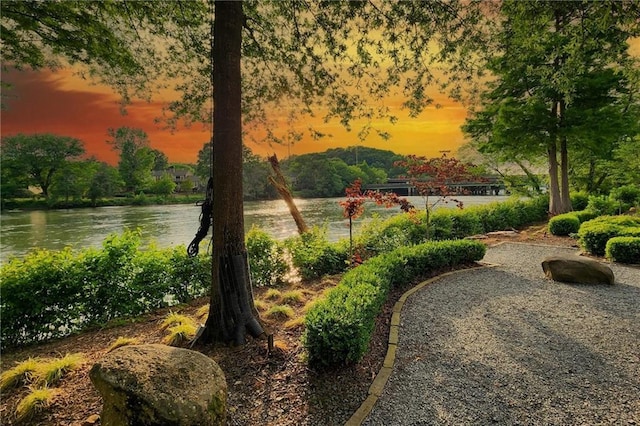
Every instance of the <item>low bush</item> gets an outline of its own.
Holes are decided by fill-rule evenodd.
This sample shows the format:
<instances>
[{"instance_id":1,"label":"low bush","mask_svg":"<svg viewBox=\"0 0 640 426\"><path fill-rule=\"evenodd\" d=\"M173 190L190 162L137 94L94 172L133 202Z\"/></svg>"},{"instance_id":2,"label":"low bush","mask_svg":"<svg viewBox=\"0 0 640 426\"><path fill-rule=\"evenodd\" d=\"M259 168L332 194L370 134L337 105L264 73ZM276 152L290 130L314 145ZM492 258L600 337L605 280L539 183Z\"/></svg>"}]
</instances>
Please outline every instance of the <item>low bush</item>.
<instances>
[{"instance_id":1,"label":"low bush","mask_svg":"<svg viewBox=\"0 0 640 426\"><path fill-rule=\"evenodd\" d=\"M285 276L289 271L289 267L286 261L284 245L275 240L266 232L254 226L246 235L246 243L251 281L255 287L280 285L285 282Z\"/></svg>"},{"instance_id":2,"label":"low bush","mask_svg":"<svg viewBox=\"0 0 640 426\"><path fill-rule=\"evenodd\" d=\"M358 251L366 255L364 257L370 257L405 246L418 244L425 241L426 236L425 213L423 211L413 214L399 214L385 220L376 217L366 224L362 226L355 240L355 245Z\"/></svg>"},{"instance_id":3,"label":"low bush","mask_svg":"<svg viewBox=\"0 0 640 426\"><path fill-rule=\"evenodd\" d=\"M620 187L614 188L611 192L609 196L614 202L618 203L620 212L624 212L630 209L631 207L640 205L640 187L636 185L626 185Z\"/></svg>"},{"instance_id":4,"label":"low bush","mask_svg":"<svg viewBox=\"0 0 640 426\"><path fill-rule=\"evenodd\" d=\"M578 218L578 219L581 224L584 222L591 220L597 217L599 217L598 216L597 212L590 210L582 210L580 211L576 211L572 213Z\"/></svg>"},{"instance_id":5,"label":"low bush","mask_svg":"<svg viewBox=\"0 0 640 426\"><path fill-rule=\"evenodd\" d=\"M357 362L366 352L375 324L375 319L384 303L391 288L413 282L435 270L451 266L477 261L483 258L486 248L482 243L466 240L429 242L417 246L400 248L373 258L346 273L338 285L327 293L326 297L313 304L305 316L305 325L306 329L303 340L309 355L309 363L315 366L325 366Z\"/></svg>"},{"instance_id":6,"label":"low bush","mask_svg":"<svg viewBox=\"0 0 640 426\"><path fill-rule=\"evenodd\" d=\"M210 258L203 256L188 258L184 247L160 250L152 247L144 251L139 250L140 236L138 232L128 231L120 236L113 235L104 240L102 250L90 249L76 253L68 249L59 251L37 250L28 254L23 259L12 259L0 269L0 282L2 318L1 326L2 347L21 345L64 336L95 324L103 324L115 318L139 315L155 309L187 301L206 294L210 286Z\"/></svg>"},{"instance_id":7,"label":"low bush","mask_svg":"<svg viewBox=\"0 0 640 426\"><path fill-rule=\"evenodd\" d=\"M570 194L570 199L572 207L575 211L581 211L586 209L589 201L589 195L585 192L581 191L579 192L575 192Z\"/></svg>"},{"instance_id":8,"label":"low bush","mask_svg":"<svg viewBox=\"0 0 640 426\"><path fill-rule=\"evenodd\" d=\"M526 200L513 200L461 209L437 209L431 214L429 234L431 240L442 240L463 238L470 235L519 227L547 219L548 197L544 196ZM394 250L403 246L421 244L427 240L425 212L421 211L412 215L408 214L398 215L384 221L376 219L363 226L356 240L356 245L366 258Z\"/></svg>"},{"instance_id":9,"label":"low bush","mask_svg":"<svg viewBox=\"0 0 640 426\"><path fill-rule=\"evenodd\" d=\"M601 256L605 255L607 241L614 237L623 236L633 236L640 237L640 217L624 216L602 216L586 222L582 224L578 233L580 245L587 251L594 255Z\"/></svg>"},{"instance_id":10,"label":"low bush","mask_svg":"<svg viewBox=\"0 0 640 426\"><path fill-rule=\"evenodd\" d=\"M640 264L640 236L635 237L613 237L607 241L605 251L606 257L616 262L634 264Z\"/></svg>"},{"instance_id":11,"label":"low bush","mask_svg":"<svg viewBox=\"0 0 640 426\"><path fill-rule=\"evenodd\" d=\"M329 242L326 236L326 228L314 227L309 231L299 236L285 240L285 245L291 255L293 264L298 270L302 279L311 279L342 272L348 266L349 252L348 242L335 243L333 244Z\"/></svg>"},{"instance_id":12,"label":"low bush","mask_svg":"<svg viewBox=\"0 0 640 426\"><path fill-rule=\"evenodd\" d=\"M597 216L601 216L614 215L619 213L619 203L607 196L590 196L588 204L586 210L595 212Z\"/></svg>"},{"instance_id":13,"label":"low bush","mask_svg":"<svg viewBox=\"0 0 640 426\"><path fill-rule=\"evenodd\" d=\"M553 217L549 220L548 227L550 233L557 236L566 236L570 234L577 233L580 227L580 221L575 213L565 213Z\"/></svg>"}]
</instances>

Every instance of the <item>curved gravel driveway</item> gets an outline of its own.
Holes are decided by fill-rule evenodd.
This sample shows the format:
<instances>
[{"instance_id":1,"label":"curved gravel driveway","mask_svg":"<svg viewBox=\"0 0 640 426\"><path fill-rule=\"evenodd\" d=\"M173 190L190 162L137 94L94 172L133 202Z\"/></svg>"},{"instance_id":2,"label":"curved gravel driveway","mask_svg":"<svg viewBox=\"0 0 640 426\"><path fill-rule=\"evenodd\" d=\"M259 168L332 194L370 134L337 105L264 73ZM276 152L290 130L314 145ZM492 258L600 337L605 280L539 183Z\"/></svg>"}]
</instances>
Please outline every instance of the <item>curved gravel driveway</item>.
<instances>
[{"instance_id":1,"label":"curved gravel driveway","mask_svg":"<svg viewBox=\"0 0 640 426\"><path fill-rule=\"evenodd\" d=\"M541 267L542 258L575 251L567 248L514 243L507 243L490 248L484 260L499 266L463 271L440 279L412 295L405 304L402 312L399 342L392 374L382 395L365 421L365 425L640 425L640 268L611 265L617 280L615 286L575 285L558 283L545 279Z\"/></svg>"}]
</instances>

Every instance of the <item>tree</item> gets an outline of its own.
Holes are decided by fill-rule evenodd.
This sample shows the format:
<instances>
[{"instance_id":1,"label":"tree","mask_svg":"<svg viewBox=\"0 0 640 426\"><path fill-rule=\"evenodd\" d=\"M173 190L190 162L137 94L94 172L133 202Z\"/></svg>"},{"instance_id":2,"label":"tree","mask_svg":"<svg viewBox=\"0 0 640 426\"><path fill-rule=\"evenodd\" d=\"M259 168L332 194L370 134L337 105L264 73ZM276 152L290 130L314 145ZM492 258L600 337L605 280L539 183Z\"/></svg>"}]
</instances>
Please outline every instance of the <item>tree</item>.
<instances>
[{"instance_id":1,"label":"tree","mask_svg":"<svg viewBox=\"0 0 640 426\"><path fill-rule=\"evenodd\" d=\"M634 134L633 124L638 122L637 107L629 108L635 102L627 75L634 65L627 52L627 38L640 34L640 23L634 18L640 9L638 2L557 2L549 1L531 2L503 1L500 11L504 20L492 36L498 42L487 66L496 78L483 94L480 107L476 109L463 128L472 138L480 143L480 149L492 153L500 153L517 160L516 153L530 157L543 155L547 157L550 195L549 213L554 215L572 210L569 195L569 151L595 151L604 144L609 150L624 138Z\"/></svg>"},{"instance_id":2,"label":"tree","mask_svg":"<svg viewBox=\"0 0 640 426\"><path fill-rule=\"evenodd\" d=\"M143 130L139 129L125 127L121 127L117 129L109 129L108 133L112 140L108 141L114 149L120 152L120 158L118 164L120 175L126 190L135 194L152 183L152 171L156 157L153 150L149 147L149 143L147 135Z\"/></svg>"},{"instance_id":3,"label":"tree","mask_svg":"<svg viewBox=\"0 0 640 426\"><path fill-rule=\"evenodd\" d=\"M467 165L454 158L449 158L444 154L439 158L428 158L411 155L405 160L399 162L396 164L407 169L407 177L418 192L425 200L426 225L427 233L426 238L429 239L430 235L430 218L432 210L439 204L443 202L448 202L447 198L456 193L455 184L464 181L479 180L478 177L474 178L469 171ZM456 203L458 208L462 208L463 204L460 200L450 199ZM435 201L430 202L430 196L436 196Z\"/></svg>"},{"instance_id":4,"label":"tree","mask_svg":"<svg viewBox=\"0 0 640 426\"><path fill-rule=\"evenodd\" d=\"M169 103L169 125L180 119L190 122L212 123L210 93L213 88L213 159L214 195L211 310L202 339L243 342L246 327L253 336L261 332L249 289L242 223L242 121L270 129L265 140L283 140L268 125L271 111L277 115L282 109L279 101L286 100L292 119L311 114L316 107L324 108L326 120L337 119L348 129L356 118L367 121L362 137L376 129L369 124L378 119L395 120L384 105L371 105L369 101L380 99L395 87L401 87L407 98L405 106L415 115L432 102L425 88L435 77L425 65L435 56L423 48L434 39L443 45L442 54L450 50L451 44L469 36L464 22L473 19L477 9L455 1L423 4L414 2L214 2L213 18L209 2L162 1L150 2L126 2L124 6L107 2L37 2L6 1L2 2L3 18L9 21L10 32L2 32L2 42L8 43L12 61L40 65L36 59L49 49L67 59L87 63L92 76L117 88L127 102L133 93L148 96L151 88L162 86L166 78L178 80L175 87L182 97ZM209 45L211 20L213 24L213 44ZM318 136L318 131L309 128L311 135ZM39 37L40 32L55 37Z\"/></svg>"},{"instance_id":5,"label":"tree","mask_svg":"<svg viewBox=\"0 0 640 426\"><path fill-rule=\"evenodd\" d=\"M349 219L349 234L350 250L349 252L352 264L359 262L354 258L353 245L353 232L352 234L353 221L362 215L364 211L364 204L367 199L373 200L378 205L384 205L387 209L397 204L404 213L413 213L415 210L414 206L405 198L401 198L396 194L392 192L382 192L369 190L362 192L362 183L360 179L356 179L352 184L347 187L345 191L347 199L338 203L343 207L343 216Z\"/></svg>"},{"instance_id":6,"label":"tree","mask_svg":"<svg viewBox=\"0 0 640 426\"><path fill-rule=\"evenodd\" d=\"M156 195L167 196L173 193L177 186L169 174L163 174L161 177L149 186L149 192Z\"/></svg>"},{"instance_id":7,"label":"tree","mask_svg":"<svg viewBox=\"0 0 640 426\"><path fill-rule=\"evenodd\" d=\"M211 166L212 168L212 146L211 142L206 142L203 146L198 153L196 166L195 171L196 175L205 183L211 175L212 171Z\"/></svg>"},{"instance_id":8,"label":"tree","mask_svg":"<svg viewBox=\"0 0 640 426\"><path fill-rule=\"evenodd\" d=\"M95 174L98 168L98 163L94 160L89 160L85 161L69 161L59 170L54 174L50 193L52 197L64 198L67 203L70 199L77 200L82 199L88 192Z\"/></svg>"},{"instance_id":9,"label":"tree","mask_svg":"<svg viewBox=\"0 0 640 426\"><path fill-rule=\"evenodd\" d=\"M151 149L151 151L154 155L154 164L152 170L157 171L162 171L166 170L169 166L169 162L167 156L161 151L157 149Z\"/></svg>"},{"instance_id":10,"label":"tree","mask_svg":"<svg viewBox=\"0 0 640 426\"><path fill-rule=\"evenodd\" d=\"M19 134L3 138L1 146L2 151L3 167L7 165L9 169L19 173L25 173L29 179L29 183L40 187L44 196L49 198L49 189L55 173L63 167L70 160L78 157L84 153L84 148L81 141L74 138L49 134L35 134L29 135Z\"/></svg>"},{"instance_id":11,"label":"tree","mask_svg":"<svg viewBox=\"0 0 640 426\"><path fill-rule=\"evenodd\" d=\"M122 186L122 181L119 173L116 168L105 163L100 163L91 181L87 195L90 199L93 205L95 206L98 199L101 198L113 196Z\"/></svg>"}]
</instances>

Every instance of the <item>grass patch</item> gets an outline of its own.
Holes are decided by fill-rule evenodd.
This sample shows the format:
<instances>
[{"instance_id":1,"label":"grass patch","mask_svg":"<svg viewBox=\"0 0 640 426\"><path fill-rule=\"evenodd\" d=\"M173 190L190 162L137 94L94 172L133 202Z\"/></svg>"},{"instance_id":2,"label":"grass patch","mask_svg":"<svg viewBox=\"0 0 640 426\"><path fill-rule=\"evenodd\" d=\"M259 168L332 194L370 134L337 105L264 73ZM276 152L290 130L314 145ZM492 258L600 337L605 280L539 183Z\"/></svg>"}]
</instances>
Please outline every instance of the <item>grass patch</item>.
<instances>
[{"instance_id":1,"label":"grass patch","mask_svg":"<svg viewBox=\"0 0 640 426\"><path fill-rule=\"evenodd\" d=\"M301 316L289 320L284 324L284 328L290 330L296 329L302 327L304 324L304 318L305 317Z\"/></svg>"},{"instance_id":2,"label":"grass patch","mask_svg":"<svg viewBox=\"0 0 640 426\"><path fill-rule=\"evenodd\" d=\"M196 317L199 319L203 319L209 314L210 306L211 305L207 304L202 306L196 311Z\"/></svg>"},{"instance_id":3,"label":"grass patch","mask_svg":"<svg viewBox=\"0 0 640 426\"><path fill-rule=\"evenodd\" d=\"M36 359L30 358L21 362L11 369L4 372L0 375L0 391L5 391L12 388L26 384L31 381L33 375L37 368L40 361Z\"/></svg>"},{"instance_id":4,"label":"grass patch","mask_svg":"<svg viewBox=\"0 0 640 426\"><path fill-rule=\"evenodd\" d=\"M287 305L275 305L269 309L266 313L268 317L281 320L293 318L295 316L295 312L291 306Z\"/></svg>"},{"instance_id":5,"label":"grass patch","mask_svg":"<svg viewBox=\"0 0 640 426\"><path fill-rule=\"evenodd\" d=\"M123 346L132 345L136 345L140 343L139 339L133 338L128 338L120 336L111 344L107 350L107 353L111 352L116 349Z\"/></svg>"},{"instance_id":6,"label":"grass patch","mask_svg":"<svg viewBox=\"0 0 640 426\"><path fill-rule=\"evenodd\" d=\"M292 290L286 292L281 295L281 301L286 304L301 304L304 300L304 295L302 291L298 290Z\"/></svg>"},{"instance_id":7,"label":"grass patch","mask_svg":"<svg viewBox=\"0 0 640 426\"><path fill-rule=\"evenodd\" d=\"M280 298L282 294L281 293L279 290L272 288L271 288L267 290L264 295L264 298L268 300L276 300Z\"/></svg>"},{"instance_id":8,"label":"grass patch","mask_svg":"<svg viewBox=\"0 0 640 426\"><path fill-rule=\"evenodd\" d=\"M258 299L254 299L254 305L256 309L263 312L267 310L269 305L268 304L268 303L262 300Z\"/></svg>"},{"instance_id":9,"label":"grass patch","mask_svg":"<svg viewBox=\"0 0 640 426\"><path fill-rule=\"evenodd\" d=\"M189 325L195 327L196 323L193 319L187 316L173 312L170 312L167 316L163 321L161 325L162 330L168 329L176 326L183 325Z\"/></svg>"},{"instance_id":10,"label":"grass patch","mask_svg":"<svg viewBox=\"0 0 640 426\"><path fill-rule=\"evenodd\" d=\"M179 346L193 339L195 336L197 329L195 323L191 322L192 323L184 323L178 324L173 326L168 329L169 333L168 335L164 337L163 342L170 346Z\"/></svg>"},{"instance_id":11,"label":"grass patch","mask_svg":"<svg viewBox=\"0 0 640 426\"><path fill-rule=\"evenodd\" d=\"M40 412L44 409L49 406L56 394L56 390L45 388L34 389L18 403L15 413L18 421L22 421L30 419L36 414Z\"/></svg>"},{"instance_id":12,"label":"grass patch","mask_svg":"<svg viewBox=\"0 0 640 426\"><path fill-rule=\"evenodd\" d=\"M37 366L34 378L34 382L40 385L48 386L59 382L66 373L78 368L84 361L82 354L68 354L62 358L49 360L49 362L41 363Z\"/></svg>"}]
</instances>

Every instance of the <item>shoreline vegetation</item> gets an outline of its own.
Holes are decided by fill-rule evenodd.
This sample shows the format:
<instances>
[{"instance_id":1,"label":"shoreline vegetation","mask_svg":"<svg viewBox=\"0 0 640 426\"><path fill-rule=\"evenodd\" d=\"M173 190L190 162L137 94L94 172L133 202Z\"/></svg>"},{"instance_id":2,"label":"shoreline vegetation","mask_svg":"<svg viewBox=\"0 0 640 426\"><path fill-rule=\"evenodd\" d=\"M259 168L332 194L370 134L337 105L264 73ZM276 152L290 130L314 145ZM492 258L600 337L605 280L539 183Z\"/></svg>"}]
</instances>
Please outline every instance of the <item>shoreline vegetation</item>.
<instances>
[{"instance_id":1,"label":"shoreline vegetation","mask_svg":"<svg viewBox=\"0 0 640 426\"><path fill-rule=\"evenodd\" d=\"M204 200L204 194L177 194L169 196L148 195L141 193L133 197L129 196L105 198L93 201L89 199L71 200L54 200L42 198L29 198L7 199L2 200L2 211L20 210L22 211L39 210L56 210L121 206L137 206L160 205L183 204L191 204Z\"/></svg>"}]
</instances>

